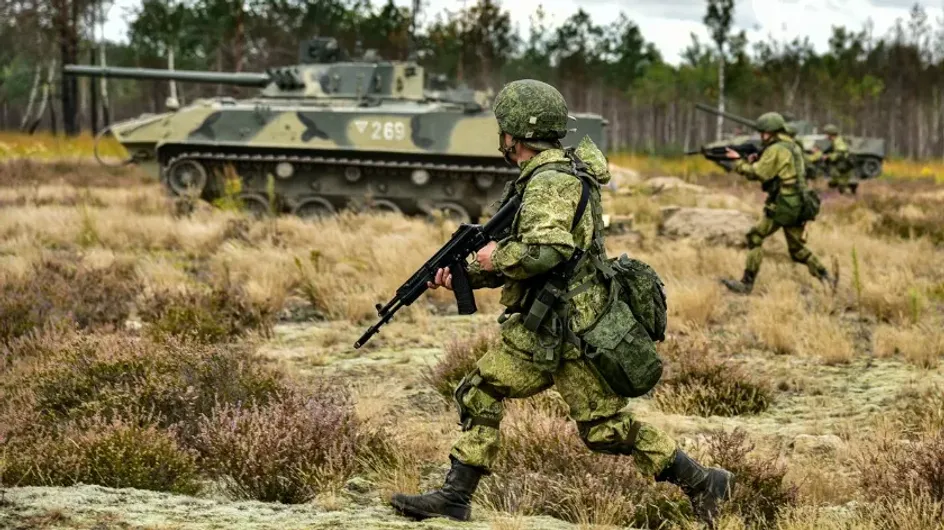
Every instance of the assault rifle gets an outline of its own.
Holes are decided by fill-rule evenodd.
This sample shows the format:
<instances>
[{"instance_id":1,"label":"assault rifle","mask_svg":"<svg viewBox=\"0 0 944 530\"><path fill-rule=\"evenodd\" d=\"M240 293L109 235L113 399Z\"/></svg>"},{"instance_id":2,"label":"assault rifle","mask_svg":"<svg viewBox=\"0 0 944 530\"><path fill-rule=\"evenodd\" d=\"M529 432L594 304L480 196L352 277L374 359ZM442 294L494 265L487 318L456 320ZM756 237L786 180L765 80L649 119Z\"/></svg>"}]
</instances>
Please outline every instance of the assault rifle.
<instances>
[{"instance_id":1,"label":"assault rifle","mask_svg":"<svg viewBox=\"0 0 944 530\"><path fill-rule=\"evenodd\" d=\"M825 158L835 150L831 144L829 147L824 150L820 151L821 157L810 165L810 169L807 173L807 179L816 179L821 175L825 177L829 177L830 167L834 164Z\"/></svg>"},{"instance_id":2,"label":"assault rifle","mask_svg":"<svg viewBox=\"0 0 944 530\"><path fill-rule=\"evenodd\" d=\"M388 322L399 309L410 305L428 290L427 283L433 281L438 270L448 267L452 276L452 287L456 300L459 314L466 315L475 313L477 308L467 269L467 258L490 242L504 237L510 229L521 202L517 195L506 202L492 218L485 225L469 224L462 224L453 235L451 239L424 264L402 285L397 289L394 297L385 305L376 304L379 320L366 331L354 344L354 348L360 348Z\"/></svg>"},{"instance_id":3,"label":"assault rifle","mask_svg":"<svg viewBox=\"0 0 944 530\"><path fill-rule=\"evenodd\" d=\"M698 149L687 151L685 155L702 155L708 160L716 162L732 162L735 160L729 159L726 155L726 149L729 148L739 153L742 158L746 160L752 154L760 155L762 151L755 143L747 142L748 143L711 147L702 147Z\"/></svg>"}]
</instances>

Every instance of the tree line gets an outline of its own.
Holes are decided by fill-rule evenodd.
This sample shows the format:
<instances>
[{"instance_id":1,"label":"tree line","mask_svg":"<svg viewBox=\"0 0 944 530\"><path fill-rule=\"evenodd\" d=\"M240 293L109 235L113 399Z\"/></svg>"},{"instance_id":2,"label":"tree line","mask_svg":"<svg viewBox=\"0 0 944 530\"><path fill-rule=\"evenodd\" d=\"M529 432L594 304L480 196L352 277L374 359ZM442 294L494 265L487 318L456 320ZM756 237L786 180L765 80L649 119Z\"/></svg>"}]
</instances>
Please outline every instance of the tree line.
<instances>
[{"instance_id":1,"label":"tree line","mask_svg":"<svg viewBox=\"0 0 944 530\"><path fill-rule=\"evenodd\" d=\"M431 73L442 74L473 88L498 90L505 81L528 76L558 85L574 111L599 113L609 120L610 149L672 153L693 148L716 137L716 118L694 110L694 101L727 106L727 110L751 117L773 109L820 124L836 123L849 135L885 137L891 154L919 158L944 156L944 36L944 21L934 19L917 3L906 19L898 20L887 34L877 35L872 28L834 27L827 51L817 52L807 38L749 42L743 32L732 31L734 0L706 0L704 21L711 37L706 43L693 35L679 65L667 63L654 45L644 39L638 25L624 14L611 21L597 21L581 10L554 27L540 9L531 15L529 28L514 26L507 8L498 0L471 0L466 7L449 12L419 16L418 29L411 34L414 13L387 0L145 0L130 14L127 42L103 42L100 29L111 0L8 0L0 5L0 129L50 129L70 133L148 112L162 112L165 99L172 94L185 102L201 96L251 96L252 89L184 84L175 95L167 82L114 80L98 83L59 76L64 63L98 64L217 71L253 71L296 63L300 39L318 35L336 37L346 50L375 49L386 59L416 58Z\"/></svg>"}]
</instances>

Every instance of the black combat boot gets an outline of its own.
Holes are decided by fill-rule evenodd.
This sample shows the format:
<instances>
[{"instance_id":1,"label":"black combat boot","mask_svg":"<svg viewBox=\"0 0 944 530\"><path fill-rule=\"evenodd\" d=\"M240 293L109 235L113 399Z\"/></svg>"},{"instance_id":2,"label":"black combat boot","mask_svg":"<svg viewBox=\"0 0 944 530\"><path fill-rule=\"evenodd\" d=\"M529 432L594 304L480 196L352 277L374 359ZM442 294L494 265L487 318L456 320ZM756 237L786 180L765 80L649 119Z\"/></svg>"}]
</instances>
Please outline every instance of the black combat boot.
<instances>
[{"instance_id":1,"label":"black combat boot","mask_svg":"<svg viewBox=\"0 0 944 530\"><path fill-rule=\"evenodd\" d=\"M739 281L732 279L722 279L721 281L730 291L740 294L750 294L753 288L755 279L755 273L745 269L741 280Z\"/></svg>"},{"instance_id":2,"label":"black combat boot","mask_svg":"<svg viewBox=\"0 0 944 530\"><path fill-rule=\"evenodd\" d=\"M667 481L680 487L685 494L689 497L696 515L712 528L721 506L723 502L731 498L734 486L734 475L730 472L721 468L704 467L685 454L681 449L677 449L673 462L656 477L656 481Z\"/></svg>"},{"instance_id":3,"label":"black combat boot","mask_svg":"<svg viewBox=\"0 0 944 530\"><path fill-rule=\"evenodd\" d=\"M480 478L486 473L480 468L466 465L451 457L451 468L446 477L442 488L425 494L415 495L395 494L390 501L393 507L402 514L418 520L436 517L446 517L454 520L463 521L469 520L471 512L471 498L478 485Z\"/></svg>"},{"instance_id":4,"label":"black combat boot","mask_svg":"<svg viewBox=\"0 0 944 530\"><path fill-rule=\"evenodd\" d=\"M838 275L832 275L825 269L817 273L816 277L823 285L825 287L831 290L832 293L835 294L837 290L839 280Z\"/></svg>"}]
</instances>

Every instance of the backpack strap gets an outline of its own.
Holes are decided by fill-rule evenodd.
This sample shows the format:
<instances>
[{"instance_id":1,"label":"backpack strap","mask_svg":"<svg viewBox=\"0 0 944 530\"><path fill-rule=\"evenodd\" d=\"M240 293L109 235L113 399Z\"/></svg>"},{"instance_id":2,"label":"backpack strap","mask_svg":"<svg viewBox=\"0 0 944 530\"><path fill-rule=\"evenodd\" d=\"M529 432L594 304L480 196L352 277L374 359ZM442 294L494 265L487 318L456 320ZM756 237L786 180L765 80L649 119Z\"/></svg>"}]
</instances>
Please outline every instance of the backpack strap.
<instances>
[{"instance_id":1,"label":"backpack strap","mask_svg":"<svg viewBox=\"0 0 944 530\"><path fill-rule=\"evenodd\" d=\"M590 189L589 184L586 179L578 175L577 177L581 184L581 195L577 205L571 227L571 232L577 227L585 212L589 202L590 196Z\"/></svg>"}]
</instances>

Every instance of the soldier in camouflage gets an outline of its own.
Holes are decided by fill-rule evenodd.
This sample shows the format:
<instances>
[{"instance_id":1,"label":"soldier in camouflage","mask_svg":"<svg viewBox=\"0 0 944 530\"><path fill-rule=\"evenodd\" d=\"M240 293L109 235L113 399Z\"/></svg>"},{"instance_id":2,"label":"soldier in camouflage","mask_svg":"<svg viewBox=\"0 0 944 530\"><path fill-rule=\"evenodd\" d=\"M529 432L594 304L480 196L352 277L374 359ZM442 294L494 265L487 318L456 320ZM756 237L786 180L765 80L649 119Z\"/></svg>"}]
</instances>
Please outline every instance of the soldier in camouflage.
<instances>
[{"instance_id":1,"label":"soldier in camouflage","mask_svg":"<svg viewBox=\"0 0 944 530\"><path fill-rule=\"evenodd\" d=\"M563 326L542 326L533 331L525 323L537 284L551 271L569 260L577 248L589 249L597 238L602 249L602 219L599 186L609 180L605 157L588 139L580 144L593 148L580 155L592 169L593 188L584 188L586 180L573 172L574 161L559 143L567 132L568 110L562 95L552 86L532 79L511 82L498 94L493 107L500 127L499 148L509 162L520 166L521 175L506 188L506 198L517 193L523 200L510 236L483 248L470 268L470 280L474 288L502 286L501 340L477 361L476 369L459 384L455 393L462 431L451 452L451 468L441 489L420 495L393 495L392 504L401 513L419 519L442 516L458 520L469 520L471 498L480 480L492 468L499 450L499 429L507 398L526 398L553 387L561 394L585 444L593 451L632 456L641 472L678 485L688 494L697 513L711 522L733 485L733 476L725 470L703 467L681 451L669 434L640 421L624 409L628 400L619 396L604 382L581 350L564 338L569 331L578 336L592 326L608 305L609 287L589 259L583 259L568 284L569 291L557 303L567 316ZM451 287L451 276L447 268L439 271L430 287ZM589 206L579 218L576 214L586 189L591 189Z\"/></svg>"},{"instance_id":2,"label":"soldier in camouflage","mask_svg":"<svg viewBox=\"0 0 944 530\"><path fill-rule=\"evenodd\" d=\"M805 245L805 222L801 216L806 188L805 165L802 149L785 131L786 123L780 114L770 112L759 117L756 124L765 148L758 159L743 160L735 150L727 149L728 159L737 160L734 170L752 180L760 181L763 188L768 194L763 217L747 234L748 253L744 272L741 280L725 279L721 282L732 291L743 294L751 293L763 259L762 245L765 239L782 227L791 257L797 263L806 264L811 274L822 282L835 287L835 280L821 262Z\"/></svg>"},{"instance_id":3,"label":"soldier in camouflage","mask_svg":"<svg viewBox=\"0 0 944 530\"><path fill-rule=\"evenodd\" d=\"M855 196L858 186L858 179L846 141L841 137L838 127L832 124L825 125L823 130L830 142L830 146L824 151L814 153L812 160L815 162L821 160L825 160L829 178L829 187L836 188L842 194L848 191Z\"/></svg>"}]
</instances>

